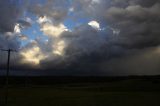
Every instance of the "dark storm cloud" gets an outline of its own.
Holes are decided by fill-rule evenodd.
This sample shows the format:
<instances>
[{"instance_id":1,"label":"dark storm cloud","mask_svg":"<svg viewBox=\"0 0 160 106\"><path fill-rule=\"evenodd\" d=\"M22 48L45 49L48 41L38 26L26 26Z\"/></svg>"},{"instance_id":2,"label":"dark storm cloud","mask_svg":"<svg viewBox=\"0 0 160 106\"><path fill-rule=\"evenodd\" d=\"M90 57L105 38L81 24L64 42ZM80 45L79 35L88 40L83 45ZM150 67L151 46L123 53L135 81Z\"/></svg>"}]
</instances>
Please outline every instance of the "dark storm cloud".
<instances>
[{"instance_id":1,"label":"dark storm cloud","mask_svg":"<svg viewBox=\"0 0 160 106\"><path fill-rule=\"evenodd\" d=\"M118 7L126 7L130 5L139 5L144 7L148 7L152 6L157 3L159 3L159 0L145 0L145 2L142 0L110 0L110 4L109 2L111 8L111 6Z\"/></svg>"},{"instance_id":2,"label":"dark storm cloud","mask_svg":"<svg viewBox=\"0 0 160 106\"><path fill-rule=\"evenodd\" d=\"M139 0L114 0L110 1L104 0L100 0L100 4L91 4L92 1L87 1L83 0L79 1L83 8L82 10L74 10L78 11L77 15L88 14L82 17L86 17L89 15L100 21L102 21L108 26L104 31L103 35L105 36L105 46L104 44L102 52L97 49L101 54L95 51L91 52L88 56L85 53L77 62L76 69L83 71L89 70L93 70L91 72L95 73L116 74L138 74L158 74L159 67L158 62L154 58L159 59L159 54L157 53L154 54L153 51L152 47L157 50L160 43L160 29L159 31L160 25L160 12L159 14L160 6L160 0L155 0L151 1L149 0L145 1ZM107 67L103 67L103 72L101 69L101 63L109 63L104 65ZM138 63L140 61L142 62L138 65L142 68L138 68L134 63ZM77 48L78 48L77 42L72 44ZM81 44L82 47L85 48L87 44L83 43L85 45ZM117 30L120 32L117 34L113 34ZM146 56L151 56L154 55L153 58L149 58ZM144 52L143 49L148 49ZM146 64L149 67L145 68ZM92 49L87 48L88 51ZM96 55L92 55L93 52ZM103 55L102 57L98 55ZM86 58L81 58L84 56ZM117 58L117 56L120 57L121 58ZM124 63L122 62L124 58ZM138 53L143 52L140 54ZM92 45L92 43L89 44ZM70 49L73 50L75 49ZM126 58L127 55L127 60Z\"/></svg>"},{"instance_id":3,"label":"dark storm cloud","mask_svg":"<svg viewBox=\"0 0 160 106\"><path fill-rule=\"evenodd\" d=\"M155 57L160 58L159 57L158 53L153 53L151 48L157 49L160 42L160 29L160 12L159 14L160 6L160 0L148 0L144 1L140 0L82 0L75 0L72 5L74 14L73 17L78 18L78 17L94 19L104 24L104 28L98 31L86 25L82 25L72 30L72 32L67 31L60 35L60 39L64 40L66 45L65 49L65 53L64 57L57 56L50 54L48 58L46 58L40 62L42 67L52 70L53 69L62 71L65 75L67 73L83 74L87 73L94 74L101 74L120 75L121 73L126 75L129 74L154 74L158 72L158 61L155 61ZM50 14L49 7L39 5L33 12L39 15L46 15L50 17L55 18L54 20L55 22L56 17ZM66 12L64 13L62 12L63 15L60 14L58 19L62 20L66 16ZM142 62L138 64L143 68L134 68L139 61ZM51 48L52 44L50 40L46 48ZM151 56L154 55L154 57L147 59L147 56ZM146 71L145 65L149 65ZM154 69L153 73L151 71L152 67ZM72 70L74 71L64 71L62 70ZM133 71L129 71L131 67ZM44 8L43 10L38 8ZM46 51L45 49L41 52ZM45 46L43 44L43 49Z\"/></svg>"},{"instance_id":4,"label":"dark storm cloud","mask_svg":"<svg viewBox=\"0 0 160 106\"><path fill-rule=\"evenodd\" d=\"M159 74L159 59L160 29L160 0L93 0L78 0L70 1L70 6L66 6L69 1L65 0L46 0L43 4L38 0L36 0L35 3L25 6L27 7L27 11L33 14L39 18L46 18L45 22L39 22L41 29L47 29L47 31L42 31L49 39L46 43L40 38L35 39L34 44L33 42L24 47L21 52L26 51L35 51L34 57L39 58L40 68L48 70L56 70L52 73L68 74L103 75L117 75L140 74ZM91 21L95 20L95 21L100 23L101 28L96 30L93 26L87 25L87 23L77 26L70 31L70 29L64 31L65 25L63 25L66 18L72 18L75 22L79 19L88 19ZM7 30L13 30L13 25L17 22L17 18L3 18L3 16L0 16L0 28L1 32L5 32ZM11 17L15 15L14 10L10 11L6 7L2 6L2 10L0 12L6 11L7 14ZM22 26L28 27L32 24L24 20L20 20L18 24L23 24ZM54 54L59 45L60 52L64 45L63 56L58 55ZM0 38L3 42L2 41L1 45L5 43L4 37ZM56 37L54 34L55 28L58 33ZM8 42L16 41L13 36L10 38L14 39ZM19 60L25 59L19 55ZM24 64L24 68L28 68L28 65ZM1 1L0 4L6 3ZM59 34L58 31L64 32Z\"/></svg>"},{"instance_id":5,"label":"dark storm cloud","mask_svg":"<svg viewBox=\"0 0 160 106\"><path fill-rule=\"evenodd\" d=\"M26 28L31 27L32 23L28 22L25 20L18 20L17 24L18 22L22 28Z\"/></svg>"},{"instance_id":6,"label":"dark storm cloud","mask_svg":"<svg viewBox=\"0 0 160 106\"><path fill-rule=\"evenodd\" d=\"M21 11L20 6L18 6L18 2L14 2L10 0L1 0L0 3L0 8L1 6L0 13L0 48L3 49L1 48L7 49L9 48L14 49L18 49L20 46L20 41L19 43L17 35L14 31L15 26L19 17L22 13L22 9Z\"/></svg>"},{"instance_id":7,"label":"dark storm cloud","mask_svg":"<svg viewBox=\"0 0 160 106\"><path fill-rule=\"evenodd\" d=\"M159 12L160 6L160 1L158 0L146 0L145 2L142 0L96 0L100 2L94 2L91 0L80 0L82 1L77 0L73 7L75 7L76 14L79 16L83 13L83 17L88 17L88 15L95 18L97 20L101 21L106 24L106 26L114 31L118 29L120 33L116 37L112 37L113 34L106 32L106 36L111 36L111 37L110 41L116 45L123 46L127 48L142 48L150 46L154 46L159 45L159 36L158 36L160 33L158 29L159 29L160 25L160 16ZM76 9L76 3L80 3L79 4Z\"/></svg>"},{"instance_id":8,"label":"dark storm cloud","mask_svg":"<svg viewBox=\"0 0 160 106\"><path fill-rule=\"evenodd\" d=\"M160 50L159 46L157 47L151 47L143 49L134 50L133 49L131 54L131 50L128 55L118 58L115 58L108 61L101 62L100 67L99 65L100 70L104 73L107 71L108 74L113 75L153 75L160 74L160 69L159 65L160 61Z\"/></svg>"},{"instance_id":9,"label":"dark storm cloud","mask_svg":"<svg viewBox=\"0 0 160 106\"><path fill-rule=\"evenodd\" d=\"M159 36L160 32L158 29L160 26L160 13L159 15L160 4L154 4L154 5L148 8L140 6L141 5L136 5L125 7L127 8L112 7L107 10L105 14L106 14L105 16L108 23L110 23L112 27L118 28L120 30L120 34L118 36L116 41L114 42L117 44L127 46L125 47L137 48L160 45L159 44L159 40L160 40Z\"/></svg>"},{"instance_id":10,"label":"dark storm cloud","mask_svg":"<svg viewBox=\"0 0 160 106\"><path fill-rule=\"evenodd\" d=\"M68 8L69 7L65 6L67 2L67 0L46 0L43 5L40 1L41 0L36 0L34 4L30 4L28 7L28 11L40 17L46 16L49 17L53 22L58 24L58 23L63 21L66 16L68 11L67 12Z\"/></svg>"},{"instance_id":11,"label":"dark storm cloud","mask_svg":"<svg viewBox=\"0 0 160 106\"><path fill-rule=\"evenodd\" d=\"M14 3L9 0L1 0L0 3L0 8L1 6L0 12L1 16L0 14L0 31L3 32L13 32L14 28L14 26L21 12L21 11L18 6L14 5Z\"/></svg>"},{"instance_id":12,"label":"dark storm cloud","mask_svg":"<svg viewBox=\"0 0 160 106\"><path fill-rule=\"evenodd\" d=\"M96 52L102 52L101 48L102 48L103 44L104 46L106 42L103 37L99 31L86 24L87 25L82 25L76 28L71 32L67 31L63 33L59 39L60 39L65 42L65 45L64 54L61 58L61 56L57 56L52 54L47 58L41 61L41 65L47 68L55 68L53 67L61 68L65 68L71 65L78 60L79 61L78 57L79 58L85 56L90 56L91 53ZM48 45L44 48L48 48L51 47L52 43L47 43L50 45ZM61 65L64 67L60 67L56 65ZM48 41L51 42L53 41Z\"/></svg>"}]
</instances>

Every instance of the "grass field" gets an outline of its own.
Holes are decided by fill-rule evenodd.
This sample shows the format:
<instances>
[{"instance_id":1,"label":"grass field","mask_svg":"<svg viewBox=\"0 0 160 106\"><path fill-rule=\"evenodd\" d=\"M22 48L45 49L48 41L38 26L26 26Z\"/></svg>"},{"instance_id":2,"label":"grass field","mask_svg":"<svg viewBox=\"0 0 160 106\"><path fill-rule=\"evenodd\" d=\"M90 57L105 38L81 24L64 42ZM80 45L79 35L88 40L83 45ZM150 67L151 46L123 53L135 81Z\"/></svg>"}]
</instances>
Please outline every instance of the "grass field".
<instances>
[{"instance_id":1,"label":"grass field","mask_svg":"<svg viewBox=\"0 0 160 106\"><path fill-rule=\"evenodd\" d=\"M6 106L160 106L160 83L154 83L149 81L133 80L126 80L124 81L117 82L89 83L79 83L61 84L40 86L36 85L32 86L30 85L26 87L14 86L10 86L9 92L9 96L8 105ZM0 87L0 106L4 106L4 89Z\"/></svg>"}]
</instances>

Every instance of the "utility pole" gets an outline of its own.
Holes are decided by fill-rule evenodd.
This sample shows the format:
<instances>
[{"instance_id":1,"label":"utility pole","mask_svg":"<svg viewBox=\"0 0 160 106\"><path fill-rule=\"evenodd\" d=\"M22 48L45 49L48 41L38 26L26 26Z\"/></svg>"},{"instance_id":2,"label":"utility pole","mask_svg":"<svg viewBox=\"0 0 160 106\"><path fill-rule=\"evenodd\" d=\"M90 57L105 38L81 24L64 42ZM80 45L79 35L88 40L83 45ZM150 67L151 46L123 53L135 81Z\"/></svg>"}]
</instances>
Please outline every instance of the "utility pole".
<instances>
[{"instance_id":1,"label":"utility pole","mask_svg":"<svg viewBox=\"0 0 160 106\"><path fill-rule=\"evenodd\" d=\"M9 85L8 87L9 83L9 79L10 65L10 56L11 52L17 52L15 50L7 49L9 50L1 49L0 50L2 51L6 51L8 53L7 62L7 69L6 76L5 89L5 105L7 106L8 102L8 93Z\"/></svg>"}]
</instances>

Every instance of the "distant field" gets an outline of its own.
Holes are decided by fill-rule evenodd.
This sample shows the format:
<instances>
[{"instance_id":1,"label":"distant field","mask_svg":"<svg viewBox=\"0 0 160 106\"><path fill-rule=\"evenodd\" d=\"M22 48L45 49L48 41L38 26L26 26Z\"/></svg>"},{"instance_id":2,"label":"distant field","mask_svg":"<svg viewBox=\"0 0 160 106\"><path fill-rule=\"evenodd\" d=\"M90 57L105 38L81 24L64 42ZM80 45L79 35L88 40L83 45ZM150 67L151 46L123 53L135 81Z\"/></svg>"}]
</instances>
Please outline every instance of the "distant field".
<instances>
[{"instance_id":1,"label":"distant field","mask_svg":"<svg viewBox=\"0 0 160 106\"><path fill-rule=\"evenodd\" d=\"M127 79L125 80L118 81L100 82L94 82L70 83L64 83L48 85L34 85L29 84L25 86L10 85L8 106L160 106L160 84L159 79L153 80L131 79ZM0 106L4 106L4 88L0 88Z\"/></svg>"}]
</instances>

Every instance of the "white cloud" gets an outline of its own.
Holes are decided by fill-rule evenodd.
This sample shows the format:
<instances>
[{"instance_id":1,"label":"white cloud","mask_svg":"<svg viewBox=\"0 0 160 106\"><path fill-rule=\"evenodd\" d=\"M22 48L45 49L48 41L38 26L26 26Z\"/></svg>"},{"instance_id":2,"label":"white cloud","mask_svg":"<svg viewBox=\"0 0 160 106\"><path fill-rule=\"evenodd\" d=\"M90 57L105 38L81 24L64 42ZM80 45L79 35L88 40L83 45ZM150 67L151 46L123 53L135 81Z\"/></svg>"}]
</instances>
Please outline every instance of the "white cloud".
<instances>
[{"instance_id":1,"label":"white cloud","mask_svg":"<svg viewBox=\"0 0 160 106\"><path fill-rule=\"evenodd\" d=\"M92 20L94 21L91 21L87 24L89 25L95 29L98 30L100 30L100 24L96 21Z\"/></svg>"},{"instance_id":2,"label":"white cloud","mask_svg":"<svg viewBox=\"0 0 160 106\"><path fill-rule=\"evenodd\" d=\"M26 17L25 20L27 22L31 24L33 23L33 21L30 17Z\"/></svg>"},{"instance_id":3,"label":"white cloud","mask_svg":"<svg viewBox=\"0 0 160 106\"><path fill-rule=\"evenodd\" d=\"M55 25L48 23L46 23L42 25L41 30L43 33L44 31L44 34L50 37L59 37L61 33L64 33L62 32L67 31L66 25L65 27L63 24L60 24L56 26Z\"/></svg>"},{"instance_id":4,"label":"white cloud","mask_svg":"<svg viewBox=\"0 0 160 106\"><path fill-rule=\"evenodd\" d=\"M14 28L14 32L17 33L21 33L20 25L18 24L16 24Z\"/></svg>"},{"instance_id":5,"label":"white cloud","mask_svg":"<svg viewBox=\"0 0 160 106\"><path fill-rule=\"evenodd\" d=\"M92 0L92 2L93 4L98 3L100 3L100 0Z\"/></svg>"},{"instance_id":6,"label":"white cloud","mask_svg":"<svg viewBox=\"0 0 160 106\"><path fill-rule=\"evenodd\" d=\"M74 12L74 7L70 7L72 8L69 8L69 12Z\"/></svg>"},{"instance_id":7,"label":"white cloud","mask_svg":"<svg viewBox=\"0 0 160 106\"><path fill-rule=\"evenodd\" d=\"M23 57L22 62L23 63L31 63L33 65L39 65L40 61L45 58L46 58L46 55L43 54L40 49L37 45L34 45L34 46L28 49L25 49L20 52L20 55Z\"/></svg>"},{"instance_id":8,"label":"white cloud","mask_svg":"<svg viewBox=\"0 0 160 106\"><path fill-rule=\"evenodd\" d=\"M54 54L62 56L64 53L65 44L64 40L61 40L57 42L53 45L53 52Z\"/></svg>"},{"instance_id":9,"label":"white cloud","mask_svg":"<svg viewBox=\"0 0 160 106\"><path fill-rule=\"evenodd\" d=\"M21 35L21 34L17 37L19 37L19 39L25 41L23 40L28 40L28 37L25 35Z\"/></svg>"},{"instance_id":10,"label":"white cloud","mask_svg":"<svg viewBox=\"0 0 160 106\"><path fill-rule=\"evenodd\" d=\"M51 23L53 22L46 16L42 16L38 18L37 22L40 24L42 24L46 22Z\"/></svg>"}]
</instances>

